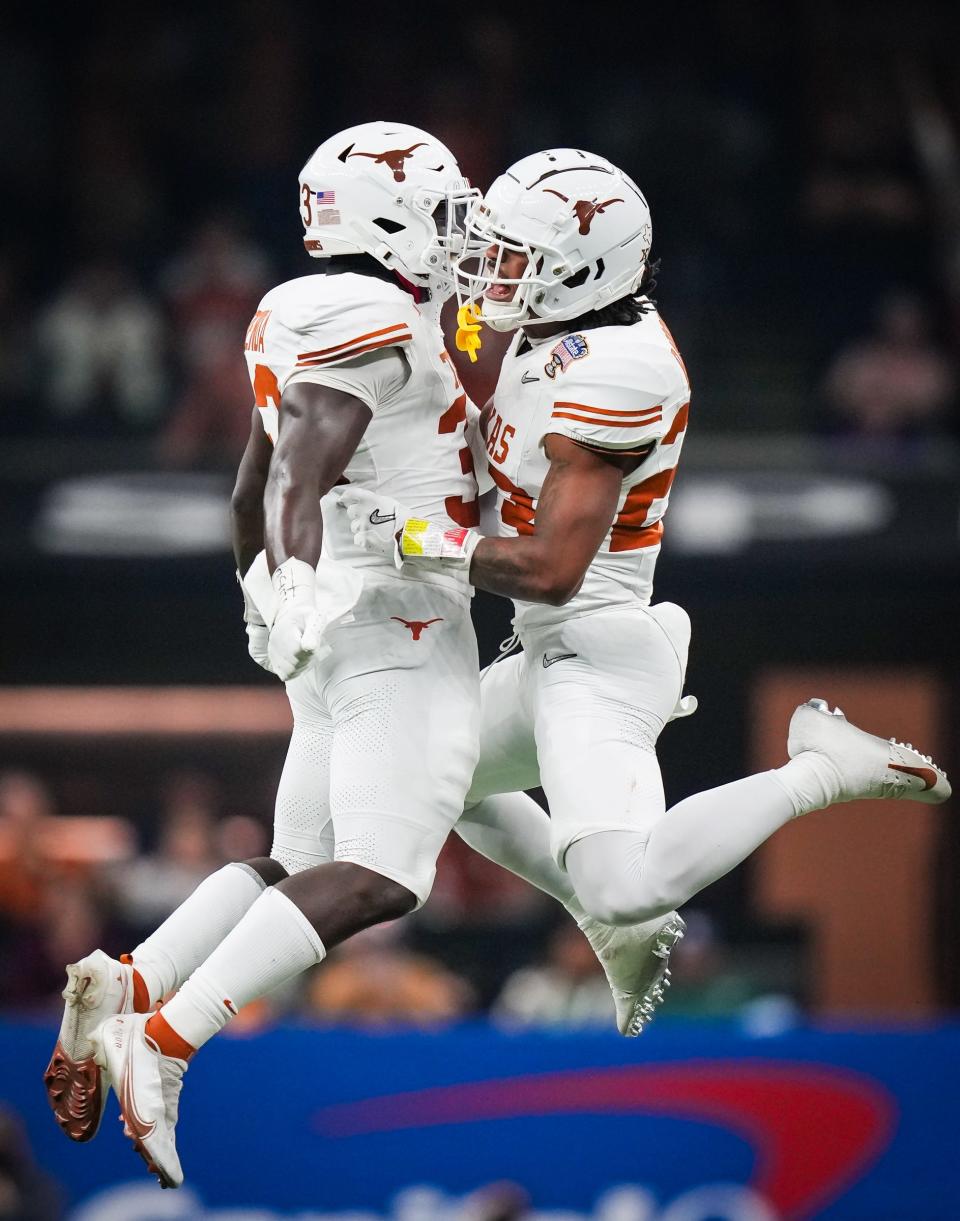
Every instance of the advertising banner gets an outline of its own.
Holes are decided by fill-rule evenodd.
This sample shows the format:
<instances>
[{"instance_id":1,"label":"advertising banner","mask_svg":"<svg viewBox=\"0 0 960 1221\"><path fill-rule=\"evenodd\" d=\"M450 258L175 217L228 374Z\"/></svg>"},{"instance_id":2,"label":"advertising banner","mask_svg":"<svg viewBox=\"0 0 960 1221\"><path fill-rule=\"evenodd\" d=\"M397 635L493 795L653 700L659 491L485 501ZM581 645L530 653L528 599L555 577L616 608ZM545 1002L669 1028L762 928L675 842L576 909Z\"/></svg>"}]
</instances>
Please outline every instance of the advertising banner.
<instances>
[{"instance_id":1,"label":"advertising banner","mask_svg":"<svg viewBox=\"0 0 960 1221\"><path fill-rule=\"evenodd\" d=\"M123 1137L111 1097L99 1135L87 1145L71 1145L55 1127L40 1081L56 1032L36 1026L0 1025L13 1056L4 1075L5 1104L22 1116L36 1163L64 1187L70 1221L378 1221L417 1221L533 1215L565 1221L750 1221L813 1217L849 1221L955 1221L960 1215L960 1162L955 1153L960 1081L960 1027L906 1033L801 1031L757 1040L725 1027L662 1023L634 1042L607 1035L505 1034L477 1025L437 1034L383 1034L286 1028L248 1038L220 1037L202 1051L185 1078L177 1140L187 1182L181 1190L162 1192Z\"/></svg>"}]
</instances>

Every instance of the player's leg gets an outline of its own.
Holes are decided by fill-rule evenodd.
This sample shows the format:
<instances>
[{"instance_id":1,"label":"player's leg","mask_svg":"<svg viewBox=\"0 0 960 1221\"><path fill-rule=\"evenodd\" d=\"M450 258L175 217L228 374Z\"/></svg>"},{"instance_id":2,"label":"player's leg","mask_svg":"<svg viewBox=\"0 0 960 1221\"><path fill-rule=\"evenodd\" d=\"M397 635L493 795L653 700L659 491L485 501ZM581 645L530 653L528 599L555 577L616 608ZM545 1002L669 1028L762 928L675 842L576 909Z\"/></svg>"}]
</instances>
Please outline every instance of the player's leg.
<instances>
[{"instance_id":1,"label":"player's leg","mask_svg":"<svg viewBox=\"0 0 960 1221\"><path fill-rule=\"evenodd\" d=\"M332 631L333 655L317 667L334 728L330 762L330 804L336 840L336 860L290 877L263 895L161 1013L186 1046L198 1047L230 1019L233 1010L323 957L327 949L366 926L395 917L424 901L432 887L436 858L461 808L477 758L478 690L475 641L465 600L436 588L390 581L385 589L371 582L351 622ZM415 639L402 621L437 621ZM257 941L267 943L261 964Z\"/></svg>"},{"instance_id":2,"label":"player's leg","mask_svg":"<svg viewBox=\"0 0 960 1221\"><path fill-rule=\"evenodd\" d=\"M537 691L537 737L544 786L551 805L554 852L563 863L585 910L604 925L631 925L667 915L690 895L670 888L666 872L651 867L649 846L667 824L662 781L655 743L681 694L689 639L689 621L680 609L667 604L653 609L614 611L575 620L556 628L557 638L538 642L549 654L575 654L543 671ZM741 793L748 807L743 821L756 826L763 816L771 831L792 814L792 807L778 784L761 777L755 787L761 791ZM685 836L701 841L689 845L670 835L671 847L685 862L698 855L715 857L717 841L724 836L723 819L684 819Z\"/></svg>"},{"instance_id":3,"label":"player's leg","mask_svg":"<svg viewBox=\"0 0 960 1221\"><path fill-rule=\"evenodd\" d=\"M673 712L680 694L689 638L689 620L678 607L656 616L637 610L605 612L525 632L524 641L534 685L535 730L542 782L550 807L551 852L563 868L569 844L616 829L635 832L641 820L652 825L664 812L664 796L654 744L661 728ZM626 1036L639 1034L661 1000L669 975L669 955L685 928L675 912L639 915L612 928L593 896L579 892L578 878L567 868L580 908L577 920L604 967L616 1004L618 1028ZM639 698L632 677L641 675L646 685Z\"/></svg>"},{"instance_id":4,"label":"player's leg","mask_svg":"<svg viewBox=\"0 0 960 1221\"><path fill-rule=\"evenodd\" d=\"M87 1141L96 1134L111 1083L94 1060L91 1034L101 1022L118 1013L149 1012L157 1002L180 986L236 924L266 888L292 873L333 858L333 839L329 813L328 780L331 725L306 675L287 685L294 716L294 727L277 795L272 856L228 864L207 877L167 919L129 954L116 961L100 950L67 967L64 1014L57 1043L44 1077L48 1098L59 1126L72 1140Z\"/></svg>"},{"instance_id":5,"label":"player's leg","mask_svg":"<svg viewBox=\"0 0 960 1221\"><path fill-rule=\"evenodd\" d=\"M545 811L524 791L539 786L540 782L525 652L509 656L488 667L480 676L481 711L480 716L479 757L465 809L454 830L474 850L568 906L575 916L581 915L568 877L555 861L550 846L550 821Z\"/></svg>"},{"instance_id":6,"label":"player's leg","mask_svg":"<svg viewBox=\"0 0 960 1221\"><path fill-rule=\"evenodd\" d=\"M332 724L316 686L314 675L309 671L286 685L294 723L276 797L271 855L225 866L201 883L188 899L152 934L131 953L135 984L140 976L147 1004L134 1006L142 1012L178 988L207 957L267 887L304 870L333 859L333 831L330 819L329 780Z\"/></svg>"},{"instance_id":7,"label":"player's leg","mask_svg":"<svg viewBox=\"0 0 960 1221\"><path fill-rule=\"evenodd\" d=\"M539 662L542 654L531 640L531 650L496 663L481 675L481 712L480 757L468 797L468 805L455 830L473 849L560 901L588 939L608 979L614 1001L618 1028L626 1037L639 1034L662 996L663 981L668 978L669 951L682 933L682 921L663 918L620 929L601 924L583 910L567 872L558 865L551 846L551 818L525 792L501 790L531 788L541 783L534 731L533 706L537 672L527 669L530 657Z\"/></svg>"},{"instance_id":8,"label":"player's leg","mask_svg":"<svg viewBox=\"0 0 960 1221\"><path fill-rule=\"evenodd\" d=\"M927 801L945 800L950 788L939 769L913 749L864 733L827 709L819 700L799 707L791 722L786 765L690 797L662 814L658 804L623 802L624 793L605 789L607 808L630 810L635 826L584 826L559 846L581 903L596 918L608 924L630 924L669 912L736 866L782 826L795 817L836 803L866 797L911 797ZM656 722L652 722L635 771L652 782ZM560 737L551 754L551 780L562 783L562 749L566 731L561 721ZM925 769L929 776L916 776Z\"/></svg>"},{"instance_id":9,"label":"player's leg","mask_svg":"<svg viewBox=\"0 0 960 1221\"><path fill-rule=\"evenodd\" d=\"M319 664L326 699L335 724L331 762L331 802L339 860L297 874L264 893L167 1006L149 1019L121 1015L97 1030L98 1058L122 1078L121 1109L139 1150L164 1183L177 1186L183 1180L174 1140L178 1086L190 1055L226 1024L238 1009L323 959L328 949L359 929L399 916L425 900L432 885L437 855L461 809L476 762L478 715L476 648L465 599L391 581L388 595L374 586L355 613L355 622L338 628L332 657ZM383 632L398 611L397 623L434 621L432 637ZM150 1129L138 1132L130 1117L147 1115Z\"/></svg>"}]
</instances>

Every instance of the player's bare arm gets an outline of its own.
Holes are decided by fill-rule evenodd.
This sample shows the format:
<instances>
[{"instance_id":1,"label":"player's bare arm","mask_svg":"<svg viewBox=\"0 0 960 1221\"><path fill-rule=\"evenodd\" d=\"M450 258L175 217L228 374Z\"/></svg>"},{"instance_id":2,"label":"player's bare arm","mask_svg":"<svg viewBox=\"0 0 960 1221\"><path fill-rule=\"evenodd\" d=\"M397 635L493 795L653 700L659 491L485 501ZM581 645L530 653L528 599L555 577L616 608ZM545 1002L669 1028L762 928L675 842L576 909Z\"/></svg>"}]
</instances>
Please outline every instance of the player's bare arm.
<instances>
[{"instance_id":1,"label":"player's bare arm","mask_svg":"<svg viewBox=\"0 0 960 1221\"><path fill-rule=\"evenodd\" d=\"M537 507L534 533L516 538L483 537L474 551L470 568L470 581L479 588L523 601L563 605L578 592L588 568L611 525L618 506L625 464L635 465L637 460L588 449L561 435L548 435L544 443L550 466Z\"/></svg>"},{"instance_id":2,"label":"player's bare arm","mask_svg":"<svg viewBox=\"0 0 960 1221\"><path fill-rule=\"evenodd\" d=\"M323 529L320 499L336 484L371 420L371 410L355 396L323 384L300 382L286 388L281 401L277 439L270 463L264 495L264 543L277 606L268 641L268 661L273 672L286 681L300 674L316 655L323 630L344 608L329 597L321 600L316 569L320 559Z\"/></svg>"},{"instance_id":3,"label":"player's bare arm","mask_svg":"<svg viewBox=\"0 0 960 1221\"><path fill-rule=\"evenodd\" d=\"M336 484L371 420L371 410L356 397L328 386L297 381L283 393L277 443L271 459L264 493L265 539L268 563L271 572L292 557L315 566L320 556L322 537L320 498Z\"/></svg>"},{"instance_id":4,"label":"player's bare arm","mask_svg":"<svg viewBox=\"0 0 960 1221\"><path fill-rule=\"evenodd\" d=\"M233 550L239 573L246 573L264 545L264 496L273 448L263 428L259 410L253 408L250 435L239 465L230 507Z\"/></svg>"}]
</instances>

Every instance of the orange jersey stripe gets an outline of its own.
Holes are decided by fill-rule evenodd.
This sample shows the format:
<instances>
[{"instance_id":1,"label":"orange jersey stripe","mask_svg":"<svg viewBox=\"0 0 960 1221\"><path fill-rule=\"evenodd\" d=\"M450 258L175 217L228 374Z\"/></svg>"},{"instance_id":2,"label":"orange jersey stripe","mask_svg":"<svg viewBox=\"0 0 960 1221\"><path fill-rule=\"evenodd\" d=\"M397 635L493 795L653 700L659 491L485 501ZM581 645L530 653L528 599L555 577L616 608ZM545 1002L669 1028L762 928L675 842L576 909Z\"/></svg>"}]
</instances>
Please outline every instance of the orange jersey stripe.
<instances>
[{"instance_id":1,"label":"orange jersey stripe","mask_svg":"<svg viewBox=\"0 0 960 1221\"><path fill-rule=\"evenodd\" d=\"M663 523L659 520L649 526L637 529L618 528L615 522L611 535L610 552L614 553L630 550L642 549L658 545L661 541L663 532Z\"/></svg>"},{"instance_id":2,"label":"orange jersey stripe","mask_svg":"<svg viewBox=\"0 0 960 1221\"><path fill-rule=\"evenodd\" d=\"M661 445L668 445L676 441L682 432L684 432L688 421L689 403L685 403L679 409L672 425L661 441Z\"/></svg>"},{"instance_id":3,"label":"orange jersey stripe","mask_svg":"<svg viewBox=\"0 0 960 1221\"><path fill-rule=\"evenodd\" d=\"M406 334L395 335L345 351L333 354L323 358L299 361L296 368L307 368L333 364L378 349L395 345L413 339L408 331Z\"/></svg>"},{"instance_id":4,"label":"orange jersey stripe","mask_svg":"<svg viewBox=\"0 0 960 1221\"><path fill-rule=\"evenodd\" d=\"M630 490L622 509L615 519L611 531L610 552L619 552L653 546L659 543L663 529L662 520L644 526L654 500L660 499L667 495L676 474L674 467L652 476Z\"/></svg>"},{"instance_id":5,"label":"orange jersey stripe","mask_svg":"<svg viewBox=\"0 0 960 1221\"><path fill-rule=\"evenodd\" d=\"M409 330L409 324L399 323L372 332L360 335L349 341L323 349L299 354L297 360L301 361L316 357L323 357L341 350L388 333L403 330Z\"/></svg>"},{"instance_id":6,"label":"orange jersey stripe","mask_svg":"<svg viewBox=\"0 0 960 1221\"><path fill-rule=\"evenodd\" d=\"M512 526L521 534L528 535L534 533L534 521L533 498L522 489L517 486L492 464L488 464L489 473L498 489L507 495L500 510L504 523Z\"/></svg>"},{"instance_id":7,"label":"orange jersey stripe","mask_svg":"<svg viewBox=\"0 0 960 1221\"><path fill-rule=\"evenodd\" d=\"M690 387L690 380L688 372L682 357L675 341L669 329L663 319L659 318L659 322L663 332L670 346L671 350L681 369L688 388Z\"/></svg>"},{"instance_id":8,"label":"orange jersey stripe","mask_svg":"<svg viewBox=\"0 0 960 1221\"><path fill-rule=\"evenodd\" d=\"M565 409L589 413L604 417L632 417L645 416L662 412L662 404L643 409L621 410L615 410L597 407L573 402L557 401L554 405L554 411Z\"/></svg>"},{"instance_id":9,"label":"orange jersey stripe","mask_svg":"<svg viewBox=\"0 0 960 1221\"><path fill-rule=\"evenodd\" d=\"M633 428L647 426L658 422L661 418L660 414L640 419L636 418L628 420L610 420L576 414L571 412L553 411L551 419L568 419L600 426L612 428Z\"/></svg>"}]
</instances>

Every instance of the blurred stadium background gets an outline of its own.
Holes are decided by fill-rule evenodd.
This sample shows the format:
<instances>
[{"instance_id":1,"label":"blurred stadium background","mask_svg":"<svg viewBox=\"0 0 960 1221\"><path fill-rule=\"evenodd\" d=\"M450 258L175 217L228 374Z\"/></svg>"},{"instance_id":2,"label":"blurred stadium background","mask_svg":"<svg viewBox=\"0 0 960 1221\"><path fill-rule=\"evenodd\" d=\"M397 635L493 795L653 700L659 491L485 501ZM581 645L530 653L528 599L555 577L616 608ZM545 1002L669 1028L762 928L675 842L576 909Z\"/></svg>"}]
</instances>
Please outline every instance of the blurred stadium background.
<instances>
[{"instance_id":1,"label":"blurred stadium background","mask_svg":"<svg viewBox=\"0 0 960 1221\"><path fill-rule=\"evenodd\" d=\"M451 842L429 905L409 921L356 938L317 973L240 1018L244 1038L222 1039L191 1072L181 1138L188 1189L164 1201L113 1130L86 1149L66 1145L46 1113L40 1080L58 1018L63 965L99 943L115 953L133 944L219 863L263 851L289 724L283 692L248 660L227 535L226 502L250 418L242 333L265 288L311 269L300 242L295 175L319 140L350 123L384 116L420 124L447 141L480 187L518 156L550 144L594 148L626 168L650 198L661 273L656 296L692 372L694 408L659 565L658 598L686 605L695 624L688 683L702 707L661 739L669 800L782 761L788 713L797 700L820 693L871 729L918 742L958 775L960 447L960 10L947 4L796 0L769 6L724 0L652 10L628 5L326 6L254 0L234 6L37 6L6 16L0 55L2 231L0 250L0 1024L13 1065L0 1088L0 1218L118 1221L205 1217L519 1218L540 1211L621 1221L756 1221L783 1216L909 1221L960 1217L960 1175L949 1151L960 1060L960 833L949 809L861 805L796 823L693 904L668 1006L639 1044L619 1042L592 958L550 902ZM507 604L480 595L474 616L486 660L509 629ZM496 378L496 337L462 378L482 403Z\"/></svg>"}]
</instances>

